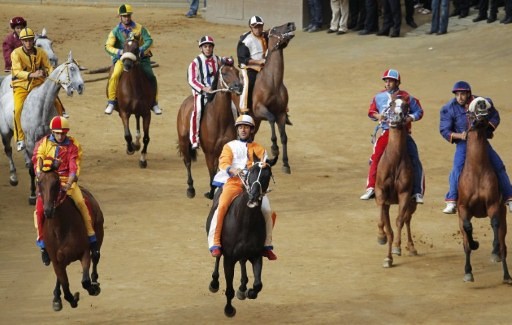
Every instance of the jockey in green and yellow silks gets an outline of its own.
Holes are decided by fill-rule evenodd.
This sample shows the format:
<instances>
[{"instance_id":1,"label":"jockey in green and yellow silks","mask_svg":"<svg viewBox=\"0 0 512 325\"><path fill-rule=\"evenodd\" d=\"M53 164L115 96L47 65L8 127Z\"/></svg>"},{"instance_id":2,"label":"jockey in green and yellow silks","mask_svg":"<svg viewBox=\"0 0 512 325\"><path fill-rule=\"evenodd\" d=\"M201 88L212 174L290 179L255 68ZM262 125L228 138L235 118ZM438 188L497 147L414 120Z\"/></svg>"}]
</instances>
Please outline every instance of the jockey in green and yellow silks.
<instances>
[{"instance_id":1,"label":"jockey in green and yellow silks","mask_svg":"<svg viewBox=\"0 0 512 325\"><path fill-rule=\"evenodd\" d=\"M157 91L152 109L158 116L162 112L158 105L158 99L157 81L152 69L150 59L152 55L150 48L154 43L148 30L140 24L133 22L131 16L133 13L132 6L128 4L122 4L118 10L118 14L120 17L120 22L109 34L105 44L105 50L112 58L114 68L109 80L107 89L108 105L105 110L105 114L111 114L116 104L116 92L119 79L123 69L122 63L120 59L122 55L125 42L131 34L138 42L141 55L140 63L148 78Z\"/></svg>"}]
</instances>

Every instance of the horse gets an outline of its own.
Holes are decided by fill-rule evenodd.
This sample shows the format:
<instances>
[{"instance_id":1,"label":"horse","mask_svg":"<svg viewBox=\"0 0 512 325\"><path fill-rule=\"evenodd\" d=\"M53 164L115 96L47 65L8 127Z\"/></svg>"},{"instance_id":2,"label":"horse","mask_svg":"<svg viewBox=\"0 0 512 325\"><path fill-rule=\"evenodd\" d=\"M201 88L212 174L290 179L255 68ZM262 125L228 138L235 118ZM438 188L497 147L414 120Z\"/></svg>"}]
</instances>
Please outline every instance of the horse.
<instances>
[{"instance_id":1,"label":"horse","mask_svg":"<svg viewBox=\"0 0 512 325\"><path fill-rule=\"evenodd\" d=\"M235 294L233 286L235 264L239 261L241 269L241 283L236 293L237 298L241 300L246 298L256 299L263 286L261 279L263 262L262 255L266 234L264 218L260 208L262 198L267 192L272 174L271 166L276 164L278 156L263 163L254 156L254 164L248 171L244 180L245 191L233 201L225 217L221 237L223 253L223 265L226 283L225 293L227 300L223 313L228 317L235 317L236 311L231 302ZM216 293L219 288L219 262L221 257L216 257L214 269L209 287L210 292ZM214 201L206 223L206 232L208 233L212 217L217 207L222 188L215 193ZM246 261L251 261L254 277L253 288L247 289L248 278L246 268Z\"/></svg>"},{"instance_id":2,"label":"horse","mask_svg":"<svg viewBox=\"0 0 512 325\"><path fill-rule=\"evenodd\" d=\"M243 85L240 81L238 70L231 64L224 63L217 72L212 83L213 96L209 96L208 101L202 112L200 128L200 146L205 155L206 162L210 177L210 191L204 194L208 199L213 199L215 188L212 184L213 179L218 169L218 159L222 151L224 144L236 138L235 119L236 112L232 112L232 93L241 94ZM192 112L194 108L194 97L191 95L184 100L179 109L177 117L178 148L187 170L188 177L187 182L188 186L187 191L187 197L191 198L195 197L195 192L191 170L191 162L197 160L197 152L192 147L189 139L190 133L190 121Z\"/></svg>"},{"instance_id":3,"label":"horse","mask_svg":"<svg viewBox=\"0 0 512 325\"><path fill-rule=\"evenodd\" d=\"M284 76L284 62L283 51L287 46L290 40L295 36L294 32L296 29L295 23L289 22L280 26L272 27L268 34L268 51L265 66L257 75L252 96L252 108L249 114L253 115L256 125L255 132L259 129L260 124L262 120L267 120L271 128L271 138L272 144L271 149L272 155L277 156L279 153L275 128L275 124L277 124L283 149L283 172L290 174L291 170L288 162L286 124L292 125L288 118L288 92L283 82Z\"/></svg>"},{"instance_id":4,"label":"horse","mask_svg":"<svg viewBox=\"0 0 512 325\"><path fill-rule=\"evenodd\" d=\"M392 96L389 109L384 114L389 126L389 134L388 143L384 152L379 162L377 170L375 192L375 200L380 209L380 219L378 225L378 243L382 245L388 244L388 252L387 256L384 260L383 267L388 268L392 266L393 262L392 253L401 256L401 237L402 229L405 223L407 231L408 242L406 247L410 255L417 255L411 234L410 223L417 206L416 201L412 198L413 182L413 168L411 160L407 151L407 139L408 133L406 120L409 110L409 105L406 99L402 99ZM389 211L391 204L398 204L398 215L396 220L397 232L396 241L391 224Z\"/></svg>"},{"instance_id":5,"label":"horse","mask_svg":"<svg viewBox=\"0 0 512 325\"><path fill-rule=\"evenodd\" d=\"M123 53L120 59L123 64L123 71L120 77L116 92L117 104L114 108L118 111L123 123L124 129L124 136L127 145L126 154L132 155L141 148L140 139L141 135L140 130L140 119L142 116L143 130L144 134L143 139L143 146L139 162L139 168L147 168L147 148L150 141L149 132L151 117L151 107L153 106L156 93L156 88L152 86L140 63L140 52L137 40L131 35L124 44ZM134 144L129 125L129 119L132 114L136 117L136 131L135 142Z\"/></svg>"},{"instance_id":6,"label":"horse","mask_svg":"<svg viewBox=\"0 0 512 325\"><path fill-rule=\"evenodd\" d=\"M79 293L72 294L70 290L66 267L74 261L80 260L83 272L82 279L82 287L88 291L89 295L96 296L101 292L100 285L97 281L98 277L97 266L99 262L100 256L91 257L87 233L82 216L71 198L66 195L61 189L61 183L57 172L53 168L43 169L38 178L38 189L43 203L45 219L43 232L45 244L57 278L56 284L53 294L53 307L54 311L62 310L61 287L64 292L64 299L70 303L72 308L76 308L79 300ZM80 187L89 208L99 248L101 247L104 235L103 225L104 221L103 214L97 201L87 189ZM88 275L92 258L92 273Z\"/></svg>"},{"instance_id":7,"label":"horse","mask_svg":"<svg viewBox=\"0 0 512 325\"><path fill-rule=\"evenodd\" d=\"M55 68L52 72L40 86L32 90L28 95L24 103L21 118L22 127L25 134L25 140L26 148L24 151L25 163L31 177L29 203L34 205L36 200L35 187L35 175L32 166L33 165L31 160L34 147L36 142L45 135L50 134L49 123L57 113L54 103L54 101L62 87L68 96L72 96L74 91L81 95L84 90L84 82L81 75L80 70L70 51L66 62ZM15 187L18 183L15 165L12 156L12 151L11 140L13 136L14 125L13 124L14 99L12 90L3 94L0 100L0 135L1 135L5 153L9 160L10 172L10 184Z\"/></svg>"},{"instance_id":8,"label":"horse","mask_svg":"<svg viewBox=\"0 0 512 325\"><path fill-rule=\"evenodd\" d=\"M466 137L466 160L459 178L458 190L459 194L457 204L460 230L463 237L463 245L466 258L464 282L474 282L470 258L472 250L478 249L480 243L473 238L473 228L471 222L471 217L484 218L489 215L494 236L492 255L492 262L502 262L503 274L503 283L512 284L506 261L507 249L505 239L507 231L506 210L504 199L501 194L497 176L491 164L488 152L489 147L487 130L489 126L488 117L490 113L491 105L483 98L479 97L473 100L468 111L469 128Z\"/></svg>"}]
</instances>

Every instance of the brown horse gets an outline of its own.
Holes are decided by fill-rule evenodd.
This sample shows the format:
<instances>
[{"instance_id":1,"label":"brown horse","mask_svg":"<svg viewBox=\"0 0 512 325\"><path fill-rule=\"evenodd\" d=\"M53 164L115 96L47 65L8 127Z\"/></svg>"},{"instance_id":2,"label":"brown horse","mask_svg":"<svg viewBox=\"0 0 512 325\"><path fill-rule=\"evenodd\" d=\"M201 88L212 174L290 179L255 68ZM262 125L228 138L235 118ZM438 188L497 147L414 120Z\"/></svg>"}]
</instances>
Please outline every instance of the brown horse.
<instances>
[{"instance_id":1,"label":"brown horse","mask_svg":"<svg viewBox=\"0 0 512 325\"><path fill-rule=\"evenodd\" d=\"M206 162L210 178L210 191L205 193L205 197L212 199L214 194L215 187L211 184L218 168L218 159L222 151L224 144L236 138L235 117L232 108L232 93L241 94L243 86L240 81L238 70L234 67L232 63L226 63L221 66L214 79L212 86L214 90L214 97L210 98L202 112L200 128L200 145L205 155ZM191 95L183 101L178 112L177 119L178 147L187 170L188 175L187 184L188 182L187 197L192 198L195 196L195 192L191 170L191 162L197 160L197 151L192 149L189 137L191 116L194 106L194 97Z\"/></svg>"},{"instance_id":2,"label":"brown horse","mask_svg":"<svg viewBox=\"0 0 512 325\"><path fill-rule=\"evenodd\" d=\"M151 83L144 71L140 62L138 42L132 36L124 43L123 54L120 59L123 64L123 71L120 77L116 92L117 102L115 109L118 111L123 123L124 129L124 135L127 145L127 154L132 155L141 148L140 139L141 135L140 130L140 119L142 116L143 130L144 134L143 139L143 146L139 163L140 168L147 168L147 162L146 158L148 145L150 141L149 130L151 119L151 108L154 104L156 89ZM132 137L129 126L129 119L132 114L136 117L136 142L132 142Z\"/></svg>"},{"instance_id":3,"label":"brown horse","mask_svg":"<svg viewBox=\"0 0 512 325\"><path fill-rule=\"evenodd\" d=\"M459 195L457 203L459 218L459 225L463 238L463 245L466 257L464 282L474 282L470 260L471 251L478 249L479 243L473 239L473 228L471 222L473 216L479 218L490 217L494 236L492 258L494 262L502 262L504 283L512 284L512 278L510 277L506 261L507 249L505 239L507 231L506 210L504 199L500 192L498 179L489 158L489 145L487 137L488 121L488 116L497 112L484 98L479 97L472 101L468 114L470 125L467 132L466 157L465 163L459 178L458 191Z\"/></svg>"},{"instance_id":4,"label":"brown horse","mask_svg":"<svg viewBox=\"0 0 512 325\"><path fill-rule=\"evenodd\" d=\"M391 267L393 263L392 253L401 256L401 234L404 223L406 226L408 238L407 248L410 255L417 255L411 234L410 225L412 216L416 209L417 203L412 197L413 181L413 167L407 151L407 139L408 133L406 120L409 110L407 99L401 99L392 97L389 109L385 112L385 117L389 125L389 134L388 143L378 165L375 192L376 203L380 208L380 220L378 224L378 242L382 245L388 243L388 253L383 265L385 267ZM396 220L397 232L397 236L395 241L393 230L391 225L389 212L391 204L398 204L398 215Z\"/></svg>"},{"instance_id":5,"label":"brown horse","mask_svg":"<svg viewBox=\"0 0 512 325\"><path fill-rule=\"evenodd\" d=\"M72 294L70 290L66 267L75 260L80 260L83 272L82 281L83 288L87 290L90 295L95 296L100 293L100 285L97 281L98 279L97 266L100 256L91 257L89 243L86 229L81 215L71 198L67 197L65 192L61 191L61 183L57 171L51 170L41 173L38 179L38 188L43 202L45 218L43 231L46 248L52 262L57 279L55 288L53 292L53 310L58 311L62 310L61 287L64 292L64 298L70 303L71 307L76 308L79 300L79 293ZM81 188L84 198L89 206L99 249L103 240L103 215L98 203L91 193L85 189ZM91 258L93 265L92 273L89 277Z\"/></svg>"},{"instance_id":6,"label":"brown horse","mask_svg":"<svg viewBox=\"0 0 512 325\"><path fill-rule=\"evenodd\" d=\"M271 129L271 139L272 143L271 150L274 156L279 155L279 149L275 129L275 124L277 123L283 149L282 157L283 161L283 172L290 174L291 172L288 162L286 124L292 125L288 118L288 92L283 82L284 76L284 60L283 51L287 46L289 42L295 35L296 26L293 22L289 22L280 26L272 27L268 33L268 51L264 68L258 74L255 81L252 97L252 108L249 114L254 116L256 127L256 132L258 131L261 121L265 120L269 121Z\"/></svg>"}]
</instances>

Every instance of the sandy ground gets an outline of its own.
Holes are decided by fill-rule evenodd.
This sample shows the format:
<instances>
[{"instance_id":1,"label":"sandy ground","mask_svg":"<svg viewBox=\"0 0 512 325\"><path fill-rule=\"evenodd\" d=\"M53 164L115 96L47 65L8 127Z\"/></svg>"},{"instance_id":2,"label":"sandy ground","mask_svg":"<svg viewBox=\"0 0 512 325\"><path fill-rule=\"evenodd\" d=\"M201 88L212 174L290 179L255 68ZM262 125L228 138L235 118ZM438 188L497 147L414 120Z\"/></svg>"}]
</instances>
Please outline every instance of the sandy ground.
<instances>
[{"instance_id":1,"label":"sandy ground","mask_svg":"<svg viewBox=\"0 0 512 325\"><path fill-rule=\"evenodd\" d=\"M236 40L246 28L205 23L202 19L185 19L183 9L137 9L133 19L146 25L155 39L154 58L161 66L155 69L160 85L160 105L166 110L161 117L153 116L147 170L138 168L138 155L126 156L121 120L116 115L104 116L106 81L88 82L83 96L63 99L71 116L72 132L82 143L84 150L81 184L90 189L99 200L105 215L105 238L99 270L102 294L92 298L81 288L79 263L69 266L72 290L82 293L77 310L66 304L60 313L53 312L51 304L55 276L51 268L42 265L35 241L31 206L27 205L28 179L20 154L15 154L21 184L10 188L6 158L0 158L0 324L66 324L83 323L106 324L197 324L233 322L283 324L305 323L314 324L501 324L510 323L511 287L501 284L502 266L490 263L491 237L488 220L474 220L476 237L481 240L481 248L472 255L475 283L463 283L463 255L456 216L448 216L441 213L454 148L438 134L438 111L451 97L450 87L459 79L470 81L475 93L493 98L503 120L492 143L510 168L512 137L507 136L512 117L509 93L512 80L510 25L480 23L442 36L409 36L396 39L350 34L342 36L298 32L285 51L286 66L285 79L290 95L290 113L294 126L288 128L291 175L284 174L276 167L271 203L279 215L273 237L278 261L265 263L263 277L264 289L255 301L233 301L238 312L233 321L224 317L224 280L217 294L207 291L214 262L207 251L204 224L211 203L199 194L207 190L207 171L202 154L193 169L198 197L186 199L186 171L176 149L176 113L181 102L190 92L186 82L186 68L198 52L196 40L206 33L217 39L216 54L235 55ZM403 87L421 100L426 116L413 127L427 177L426 203L415 212L412 225L419 257L395 257L395 268L382 269L386 248L376 243L378 211L373 201L359 201L365 186L368 158L371 152L370 135L375 125L366 116L369 101L382 88L381 73L391 66L402 72ZM45 26L62 63L70 50L81 65L93 69L110 65L102 46L108 32L116 23L115 9L77 7L0 5L1 21L23 13L37 32ZM270 148L269 130L264 124L256 140ZM83 74L85 80L103 76Z\"/></svg>"}]
</instances>

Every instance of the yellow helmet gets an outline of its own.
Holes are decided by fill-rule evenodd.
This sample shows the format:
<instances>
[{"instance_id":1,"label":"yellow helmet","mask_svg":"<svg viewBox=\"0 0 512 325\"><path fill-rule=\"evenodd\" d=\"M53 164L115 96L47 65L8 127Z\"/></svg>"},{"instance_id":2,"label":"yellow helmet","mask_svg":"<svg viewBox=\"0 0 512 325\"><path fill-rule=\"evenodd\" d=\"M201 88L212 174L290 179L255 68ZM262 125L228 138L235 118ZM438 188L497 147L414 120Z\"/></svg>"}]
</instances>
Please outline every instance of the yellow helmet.
<instances>
[{"instance_id":1,"label":"yellow helmet","mask_svg":"<svg viewBox=\"0 0 512 325\"><path fill-rule=\"evenodd\" d=\"M52 132L61 133L67 133L70 129L69 125L69 121L65 118L61 116L56 116L51 120L50 124L50 128Z\"/></svg>"},{"instance_id":2,"label":"yellow helmet","mask_svg":"<svg viewBox=\"0 0 512 325\"><path fill-rule=\"evenodd\" d=\"M122 4L118 9L118 13L120 16L129 15L133 14L132 6L128 4Z\"/></svg>"},{"instance_id":3,"label":"yellow helmet","mask_svg":"<svg viewBox=\"0 0 512 325\"><path fill-rule=\"evenodd\" d=\"M35 35L32 29L27 27L25 28L24 28L20 31L19 38L22 40L26 39L35 38Z\"/></svg>"},{"instance_id":4,"label":"yellow helmet","mask_svg":"<svg viewBox=\"0 0 512 325\"><path fill-rule=\"evenodd\" d=\"M252 117L248 115L240 115L237 119L235 125L236 127L240 125L248 125L252 127L255 127L254 121Z\"/></svg>"}]
</instances>

